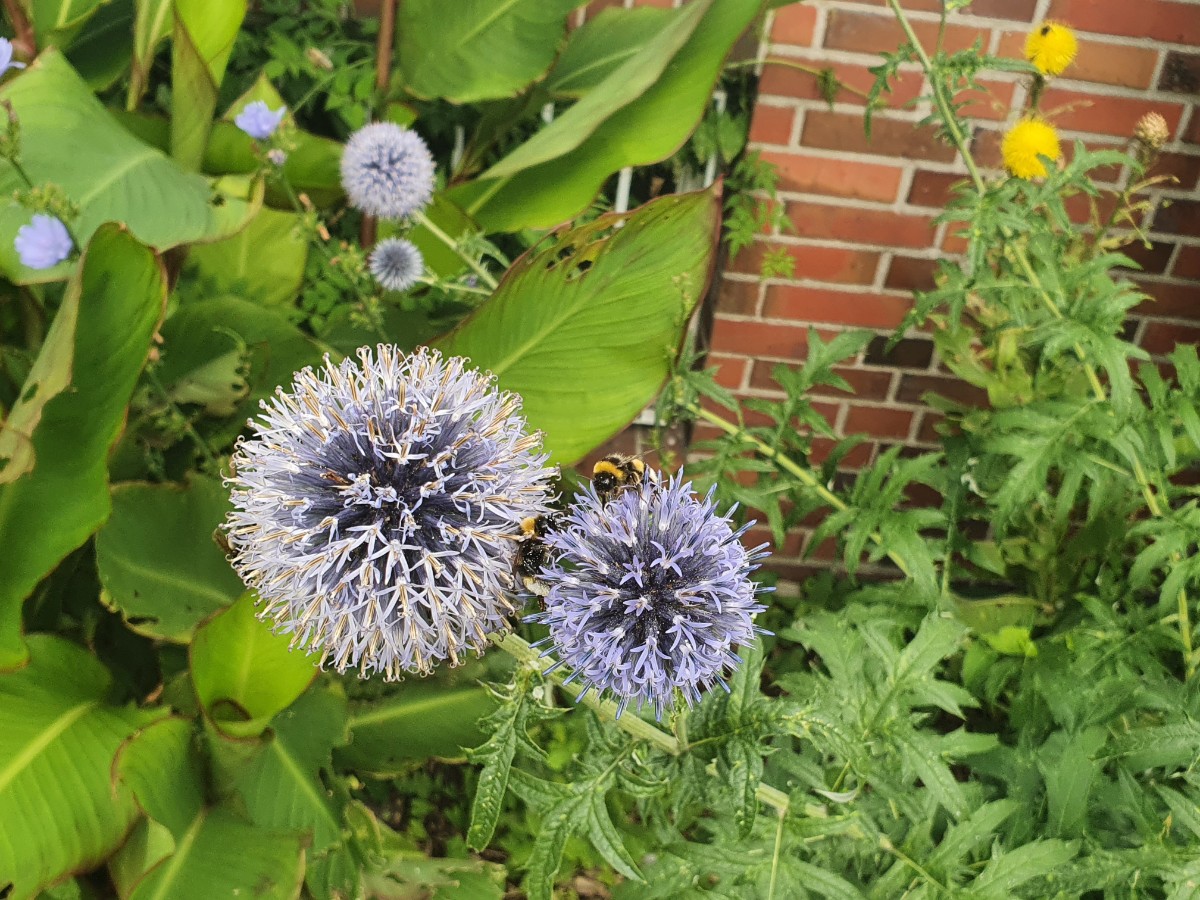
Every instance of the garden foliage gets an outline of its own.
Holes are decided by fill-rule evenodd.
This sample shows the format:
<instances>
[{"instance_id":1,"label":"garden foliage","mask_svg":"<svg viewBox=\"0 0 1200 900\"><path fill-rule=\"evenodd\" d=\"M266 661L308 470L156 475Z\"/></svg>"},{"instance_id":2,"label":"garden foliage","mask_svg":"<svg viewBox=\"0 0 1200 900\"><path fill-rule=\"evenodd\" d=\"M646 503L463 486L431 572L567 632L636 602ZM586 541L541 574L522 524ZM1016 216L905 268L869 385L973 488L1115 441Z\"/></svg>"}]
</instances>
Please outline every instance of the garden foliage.
<instances>
[{"instance_id":1,"label":"garden foliage","mask_svg":"<svg viewBox=\"0 0 1200 900\"><path fill-rule=\"evenodd\" d=\"M833 436L809 396L815 386L848 389L834 368L863 349L870 335L810 336L807 364L775 372L782 399L747 402L755 426L701 368L687 327L711 280L722 230L721 187L662 195L629 212L606 212L596 195L619 169L672 161L666 176L683 186L710 154L730 165L732 183L771 189L771 174L741 150L744 109L712 115L709 98L736 37L763 12L760 0L693 0L677 10L608 10L567 35L574 2L463 0L452 18L441 3L401 0L393 37L334 2L142 0L35 2L12 25L17 48L39 52L0 85L9 125L0 147L0 331L0 896L167 898L253 896L499 898L518 884L529 896L716 897L1200 897L1200 651L1196 627L1200 358L1183 346L1161 367L1126 339L1127 313L1145 299L1124 279L1158 148L1146 130L1124 152L1023 153L1023 173L981 173L971 156L958 96L991 68L1030 78L1034 108L1048 72L1039 64L921 47L894 1L909 40L876 68L878 99L904 63L927 72L926 110L969 172L944 214L968 239L963 258L942 262L936 289L917 297L907 326L930 330L946 367L987 396L978 406L928 398L944 415L940 450L916 454L894 447L852 478L836 470L852 439L819 466L810 461L813 436ZM554 617L520 623L481 659L396 685L327 673L259 618L215 531L229 514L229 461L248 417L297 371L381 342L465 357L516 395L554 464L574 464L657 400L660 421L704 420L725 436L693 449L687 477L764 518L778 543L791 525L819 516L815 542L836 541L844 570L758 597L763 638L744 645L723 689L654 712L589 692L531 647ZM429 206L401 222L373 222L346 208L341 147L371 120L413 127L431 147L438 172ZM739 194L725 199L725 242L736 253L772 215ZM59 261L63 235L30 228L34 214L62 221L72 253ZM1114 204L1102 204L1097 170L1121 172ZM375 236L404 247L401 259L370 255ZM1066 211L1082 197L1094 214L1083 228Z\"/></svg>"}]
</instances>

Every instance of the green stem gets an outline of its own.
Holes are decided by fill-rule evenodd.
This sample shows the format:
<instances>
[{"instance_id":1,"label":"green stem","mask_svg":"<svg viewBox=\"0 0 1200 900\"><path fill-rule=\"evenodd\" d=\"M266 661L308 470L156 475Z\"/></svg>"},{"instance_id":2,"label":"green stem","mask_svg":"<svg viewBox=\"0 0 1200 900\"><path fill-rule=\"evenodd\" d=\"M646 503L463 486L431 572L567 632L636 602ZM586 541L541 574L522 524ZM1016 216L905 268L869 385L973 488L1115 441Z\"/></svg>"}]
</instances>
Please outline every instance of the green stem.
<instances>
[{"instance_id":1,"label":"green stem","mask_svg":"<svg viewBox=\"0 0 1200 900\"><path fill-rule=\"evenodd\" d=\"M760 60L755 59L733 62L725 66L726 70L759 66L761 64L771 64L790 68L807 73L819 79L823 78L826 70L823 70L788 60L771 57ZM839 79L835 79L839 90L844 90L867 100L871 99L869 93L847 84Z\"/></svg>"},{"instance_id":2,"label":"green stem","mask_svg":"<svg viewBox=\"0 0 1200 900\"><path fill-rule=\"evenodd\" d=\"M184 430L196 446L200 450L214 473L220 473L220 464L207 441L197 432L191 421L174 400L151 369L147 368L145 372L147 379L183 424Z\"/></svg>"},{"instance_id":3,"label":"green stem","mask_svg":"<svg viewBox=\"0 0 1200 900\"><path fill-rule=\"evenodd\" d=\"M758 453L795 477L806 487L814 492L831 507L839 511L845 511L848 505L833 493L809 470L799 465L789 457L777 451L769 445L745 431L742 427L694 404L690 404L686 407L693 415L714 425L732 436L736 436L751 444ZM902 556L893 550L885 549L886 556L907 576L911 576L910 569ZM874 531L870 536L871 540L881 547L885 545L882 535Z\"/></svg>"},{"instance_id":4,"label":"green stem","mask_svg":"<svg viewBox=\"0 0 1200 900\"><path fill-rule=\"evenodd\" d=\"M15 156L7 160L9 162L25 184L28 189L33 190L35 186L32 180L19 161ZM61 220L77 251L82 254L84 249L77 236L68 222Z\"/></svg>"},{"instance_id":5,"label":"green stem","mask_svg":"<svg viewBox=\"0 0 1200 900\"><path fill-rule=\"evenodd\" d=\"M420 224L441 241L465 262L479 277L493 292L499 284L496 280L480 262L465 254L458 244L457 241L436 225L423 212L417 214L415 218Z\"/></svg>"}]
</instances>

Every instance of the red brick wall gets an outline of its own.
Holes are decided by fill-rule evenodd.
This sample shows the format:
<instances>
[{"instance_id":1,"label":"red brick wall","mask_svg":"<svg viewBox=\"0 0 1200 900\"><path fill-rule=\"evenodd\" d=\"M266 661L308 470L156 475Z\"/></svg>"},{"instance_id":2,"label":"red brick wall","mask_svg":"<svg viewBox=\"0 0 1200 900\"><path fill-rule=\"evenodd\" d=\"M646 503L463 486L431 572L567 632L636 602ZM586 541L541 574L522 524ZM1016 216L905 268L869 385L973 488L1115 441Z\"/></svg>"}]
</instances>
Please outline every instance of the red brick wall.
<instances>
[{"instance_id":1,"label":"red brick wall","mask_svg":"<svg viewBox=\"0 0 1200 900\"><path fill-rule=\"evenodd\" d=\"M923 93L921 74L913 67L900 78L892 108L877 113L870 142L862 131L863 98L843 89L830 110L812 74L766 63L751 129L751 144L778 167L780 196L794 229L767 234L737 258L724 276L710 357L721 383L744 397L776 396L769 372L775 365L803 360L807 327L828 331L863 326L884 333L900 323L911 302L911 290L929 288L936 259L956 250L956 240L932 222L945 203L949 186L966 175L950 148L914 125L926 112L898 107ZM1140 114L1156 110L1167 119L1173 134L1157 171L1173 173L1179 183L1154 193L1171 203L1154 214L1150 250L1134 244L1126 250L1145 268L1133 278L1158 301L1135 309L1136 336L1156 356L1170 351L1176 342L1200 340L1200 9L1200 0L976 0L969 9L952 15L946 47L963 48L979 37L991 52L1019 57L1030 23L1053 17L1074 26L1081 40L1078 61L1043 94L1042 109L1071 108L1053 116L1066 146L1078 137L1091 147L1123 146ZM929 445L935 416L919 400L926 391L966 397L974 390L953 380L938 363L928 336L913 334L885 357L882 337L842 373L858 392L852 396L832 391L821 409L840 434L866 433L873 440L847 459L848 466L862 465L884 444ZM781 58L817 69L832 67L843 82L865 91L874 78L865 70L900 43L901 33L884 0L810 0L778 9L768 23L760 58ZM975 119L974 150L983 164L998 165L999 135L1027 94L1026 80L1016 76L995 76L968 111ZM759 260L769 247L782 247L795 259L795 278L759 280ZM901 0L923 41L935 34L941 0ZM776 554L779 569L804 574L798 551L807 537L801 532Z\"/></svg>"}]
</instances>

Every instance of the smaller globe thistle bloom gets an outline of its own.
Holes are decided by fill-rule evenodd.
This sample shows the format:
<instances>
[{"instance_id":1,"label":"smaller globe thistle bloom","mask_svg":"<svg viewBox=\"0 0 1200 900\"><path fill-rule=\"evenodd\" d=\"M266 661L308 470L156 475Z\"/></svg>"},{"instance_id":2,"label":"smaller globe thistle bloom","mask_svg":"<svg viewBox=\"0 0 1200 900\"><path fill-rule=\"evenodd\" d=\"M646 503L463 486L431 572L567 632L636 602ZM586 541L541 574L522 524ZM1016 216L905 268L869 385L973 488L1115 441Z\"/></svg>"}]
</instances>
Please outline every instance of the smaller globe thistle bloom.
<instances>
[{"instance_id":1,"label":"smaller globe thistle bloom","mask_svg":"<svg viewBox=\"0 0 1200 900\"><path fill-rule=\"evenodd\" d=\"M74 247L72 239L64 223L54 216L43 214L35 214L30 224L20 227L13 243L22 264L32 269L41 270L49 268L68 258Z\"/></svg>"},{"instance_id":2,"label":"smaller globe thistle bloom","mask_svg":"<svg viewBox=\"0 0 1200 900\"><path fill-rule=\"evenodd\" d=\"M468 651L482 652L490 634L507 632L515 609L513 565L522 520L547 513L553 470L546 468L539 435L526 433L518 396L495 389L494 378L471 368L466 360L423 347L406 356L392 345L359 349L358 358L299 371L289 392L280 387L251 426L256 434L239 443L232 461L232 510L224 527L234 554L233 565L247 585L258 592L262 616L339 672L356 666L364 678L376 670L392 681L405 672L427 673L442 659L457 664Z\"/></svg>"},{"instance_id":3,"label":"smaller globe thistle bloom","mask_svg":"<svg viewBox=\"0 0 1200 900\"><path fill-rule=\"evenodd\" d=\"M1025 57L1038 71L1042 76L1056 76L1062 73L1075 59L1078 49L1078 43L1073 31L1066 25L1052 21L1046 21L1027 36L1024 48Z\"/></svg>"},{"instance_id":4,"label":"smaller globe thistle bloom","mask_svg":"<svg viewBox=\"0 0 1200 900\"><path fill-rule=\"evenodd\" d=\"M234 120L237 127L255 140L262 141L269 139L277 129L287 111L287 107L283 106L276 110L271 110L265 101L253 101L245 106Z\"/></svg>"},{"instance_id":5,"label":"smaller globe thistle bloom","mask_svg":"<svg viewBox=\"0 0 1200 900\"><path fill-rule=\"evenodd\" d=\"M371 252L368 262L368 268L378 283L388 290L395 291L404 291L416 284L424 272L424 261L419 249L410 241L399 238L388 238L379 242Z\"/></svg>"},{"instance_id":6,"label":"smaller globe thistle bloom","mask_svg":"<svg viewBox=\"0 0 1200 900\"><path fill-rule=\"evenodd\" d=\"M341 160L342 183L351 205L365 213L386 220L399 220L409 218L423 211L432 198L435 168L434 160L422 138L414 132L390 122L378 122L363 127L353 134L346 143Z\"/></svg>"},{"instance_id":7,"label":"smaller globe thistle bloom","mask_svg":"<svg viewBox=\"0 0 1200 900\"><path fill-rule=\"evenodd\" d=\"M659 719L679 692L690 705L715 683L724 685L723 673L740 665L737 647L751 642L762 630L753 625L753 617L765 608L755 596L765 590L749 578L766 554L764 545L748 551L739 540L750 524L735 531L728 516L717 514L712 490L701 500L679 473L667 480L649 469L641 485L625 489L604 503L591 485L574 502L560 525L543 538L551 558L540 574L547 588L544 611L528 618L548 625L550 650L559 658L550 670L566 664L585 687L581 697L593 689L616 697L619 715L630 702L652 704Z\"/></svg>"},{"instance_id":8,"label":"smaller globe thistle bloom","mask_svg":"<svg viewBox=\"0 0 1200 900\"><path fill-rule=\"evenodd\" d=\"M0 37L0 75L11 69L22 69L26 67L25 63L13 60L14 48L11 41L6 38Z\"/></svg>"},{"instance_id":9,"label":"smaller globe thistle bloom","mask_svg":"<svg viewBox=\"0 0 1200 900\"><path fill-rule=\"evenodd\" d=\"M1062 155L1057 132L1054 127L1043 120L1035 118L1024 118L1005 134L1001 148L1004 163L1009 172L1016 177L1025 178L1045 177L1047 173L1042 156L1056 162Z\"/></svg>"}]
</instances>

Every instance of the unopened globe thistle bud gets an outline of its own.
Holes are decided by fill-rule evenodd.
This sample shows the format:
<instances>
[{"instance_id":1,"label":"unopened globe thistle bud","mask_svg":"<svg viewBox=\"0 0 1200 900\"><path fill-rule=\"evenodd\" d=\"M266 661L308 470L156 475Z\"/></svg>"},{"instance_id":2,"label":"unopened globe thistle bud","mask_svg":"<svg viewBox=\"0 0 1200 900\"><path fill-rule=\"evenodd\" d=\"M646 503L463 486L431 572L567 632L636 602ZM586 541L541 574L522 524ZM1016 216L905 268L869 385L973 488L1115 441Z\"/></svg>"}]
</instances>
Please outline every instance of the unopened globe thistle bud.
<instances>
[{"instance_id":1,"label":"unopened globe thistle bud","mask_svg":"<svg viewBox=\"0 0 1200 900\"><path fill-rule=\"evenodd\" d=\"M507 632L513 611L513 558L523 519L546 513L553 471L545 467L539 436L526 433L518 396L497 390L492 377L467 367L466 360L422 348L405 357L395 346L359 349L358 358L298 372L290 391L278 390L233 456L232 510L225 525L238 573L259 595L262 616L339 672L357 666L363 678L377 670L391 681L405 672L428 673L441 659L456 664L467 651L483 651L489 634Z\"/></svg>"},{"instance_id":2,"label":"unopened globe thistle bud","mask_svg":"<svg viewBox=\"0 0 1200 900\"><path fill-rule=\"evenodd\" d=\"M641 485L623 490L606 502L591 488L576 497L568 513L544 539L551 557L540 573L546 586L545 611L529 617L548 626L551 649L560 664L573 668L568 680L578 679L586 689L614 695L621 711L631 702L652 704L658 717L673 703L677 689L689 704L741 662L736 648L755 640L754 616L765 608L755 597L764 590L749 578L766 554L764 545L749 551L738 540L749 526L735 531L728 517L716 512L712 490L701 500L679 474L667 480L649 469Z\"/></svg>"},{"instance_id":3,"label":"unopened globe thistle bud","mask_svg":"<svg viewBox=\"0 0 1200 900\"><path fill-rule=\"evenodd\" d=\"M1155 151L1160 150L1170 138L1169 126L1165 118L1157 112L1150 112L1143 115L1136 123L1134 131L1134 137L1138 142Z\"/></svg>"},{"instance_id":4,"label":"unopened globe thistle bud","mask_svg":"<svg viewBox=\"0 0 1200 900\"><path fill-rule=\"evenodd\" d=\"M432 198L435 167L433 158L421 137L412 131L390 122L378 122L363 127L353 134L346 143L341 160L342 183L352 206L368 214L387 220L406 219L423 211Z\"/></svg>"}]
</instances>

